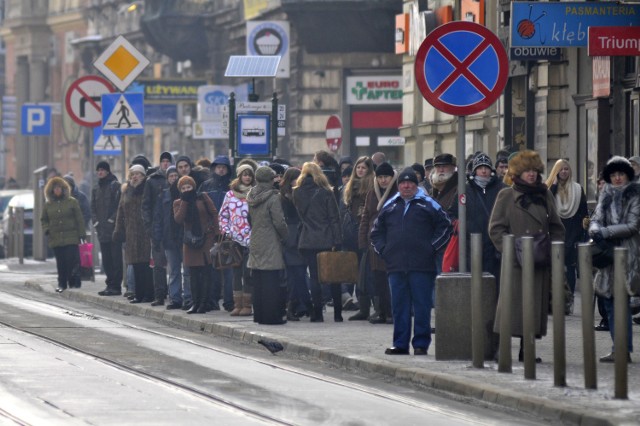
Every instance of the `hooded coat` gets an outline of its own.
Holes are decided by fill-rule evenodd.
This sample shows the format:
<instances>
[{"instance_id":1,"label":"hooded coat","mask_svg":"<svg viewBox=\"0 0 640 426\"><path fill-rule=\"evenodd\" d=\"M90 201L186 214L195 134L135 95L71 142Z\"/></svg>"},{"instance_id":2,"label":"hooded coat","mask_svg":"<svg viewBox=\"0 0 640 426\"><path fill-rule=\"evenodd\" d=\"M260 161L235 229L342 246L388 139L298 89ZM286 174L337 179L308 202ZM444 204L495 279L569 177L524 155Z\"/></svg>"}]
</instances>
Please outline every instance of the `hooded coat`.
<instances>
[{"instance_id":1,"label":"hooded coat","mask_svg":"<svg viewBox=\"0 0 640 426\"><path fill-rule=\"evenodd\" d=\"M151 248L150 235L145 230L142 215L142 202L145 180L136 187L134 187L126 183L122 185L122 193L116 219L116 224L113 235L113 240L117 242L125 242L125 260L126 264L148 263L150 259Z\"/></svg>"},{"instance_id":2,"label":"hooded coat","mask_svg":"<svg viewBox=\"0 0 640 426\"><path fill-rule=\"evenodd\" d=\"M43 232L48 236L48 245L52 248L79 244L81 239L86 238L86 235L83 216L78 201L70 195L70 188L66 181L60 177L54 177L49 180L45 186L45 197L46 201L41 216L41 223L43 228ZM55 196L53 189L57 185L62 186L62 193L60 197Z\"/></svg>"},{"instance_id":3,"label":"hooded coat","mask_svg":"<svg viewBox=\"0 0 640 426\"><path fill-rule=\"evenodd\" d=\"M283 254L283 243L287 238L288 230L281 204L279 192L273 188L272 183L260 183L249 191L247 198L251 223L251 235L250 248L247 267L252 269L263 270L280 270L285 269Z\"/></svg>"}]
</instances>

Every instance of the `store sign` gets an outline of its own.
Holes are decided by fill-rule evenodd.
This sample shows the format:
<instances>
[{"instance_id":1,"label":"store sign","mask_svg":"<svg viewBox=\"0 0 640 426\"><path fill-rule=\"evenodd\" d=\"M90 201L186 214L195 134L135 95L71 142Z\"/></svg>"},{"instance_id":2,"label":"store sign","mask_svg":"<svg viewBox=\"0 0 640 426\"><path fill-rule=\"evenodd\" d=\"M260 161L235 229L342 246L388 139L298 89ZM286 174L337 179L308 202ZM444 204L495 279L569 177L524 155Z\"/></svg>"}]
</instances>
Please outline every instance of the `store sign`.
<instances>
[{"instance_id":1,"label":"store sign","mask_svg":"<svg viewBox=\"0 0 640 426\"><path fill-rule=\"evenodd\" d=\"M196 103L198 99L198 90L199 86L205 85L207 81L201 80L182 80L178 79L174 80L160 79L138 79L129 88L128 92L139 92L143 93L145 102L170 103Z\"/></svg>"},{"instance_id":2,"label":"store sign","mask_svg":"<svg viewBox=\"0 0 640 426\"><path fill-rule=\"evenodd\" d=\"M611 69L609 56L596 56L592 58L593 73L592 76L593 96L594 98L603 97L609 97L611 85L610 80L611 76L610 69Z\"/></svg>"},{"instance_id":3,"label":"store sign","mask_svg":"<svg viewBox=\"0 0 640 426\"><path fill-rule=\"evenodd\" d=\"M396 136L381 136L377 138L378 146L404 146L405 144L405 139L404 137Z\"/></svg>"},{"instance_id":4,"label":"store sign","mask_svg":"<svg viewBox=\"0 0 640 426\"><path fill-rule=\"evenodd\" d=\"M589 56L640 56L640 27L620 27L590 27L588 35L589 36L588 53Z\"/></svg>"},{"instance_id":5,"label":"store sign","mask_svg":"<svg viewBox=\"0 0 640 426\"><path fill-rule=\"evenodd\" d=\"M512 47L509 52L510 54L510 60L515 61L532 61L536 60L559 61L563 59L562 50L561 48L553 47Z\"/></svg>"},{"instance_id":6,"label":"store sign","mask_svg":"<svg viewBox=\"0 0 640 426\"><path fill-rule=\"evenodd\" d=\"M272 56L276 55L281 57L278 67L276 78L289 78L290 74L290 27L288 21L247 21L246 26L246 31L247 55L268 56Z\"/></svg>"},{"instance_id":7,"label":"store sign","mask_svg":"<svg viewBox=\"0 0 640 426\"><path fill-rule=\"evenodd\" d=\"M363 76L361 77L347 77L346 82L347 104L356 105L389 104L401 104L403 95L402 84L402 76Z\"/></svg>"}]
</instances>

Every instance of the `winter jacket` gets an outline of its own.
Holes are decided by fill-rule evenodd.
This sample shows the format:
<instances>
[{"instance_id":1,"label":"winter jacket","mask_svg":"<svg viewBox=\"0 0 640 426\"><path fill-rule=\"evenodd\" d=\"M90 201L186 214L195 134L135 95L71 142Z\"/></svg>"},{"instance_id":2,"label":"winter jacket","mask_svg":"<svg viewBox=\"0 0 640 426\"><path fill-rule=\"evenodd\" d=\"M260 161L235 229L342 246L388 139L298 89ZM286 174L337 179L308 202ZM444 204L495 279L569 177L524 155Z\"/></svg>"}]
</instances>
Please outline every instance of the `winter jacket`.
<instances>
[{"instance_id":1,"label":"winter jacket","mask_svg":"<svg viewBox=\"0 0 640 426\"><path fill-rule=\"evenodd\" d=\"M91 204L91 213L93 225L97 233L99 242L111 242L116 219L121 192L121 185L114 174L109 174L104 178L100 179L94 187L92 191Z\"/></svg>"},{"instance_id":2,"label":"winter jacket","mask_svg":"<svg viewBox=\"0 0 640 426\"><path fill-rule=\"evenodd\" d=\"M41 216L41 220L43 231L48 237L48 245L52 248L79 244L80 240L86 238L85 228L81 210L78 201L69 195L69 188L65 180L59 177L53 177L47 183L45 187L45 197L46 201L43 207ZM60 197L56 197L53 192L53 188L56 184L62 186L63 190Z\"/></svg>"},{"instance_id":3,"label":"winter jacket","mask_svg":"<svg viewBox=\"0 0 640 426\"><path fill-rule=\"evenodd\" d=\"M91 209L89 201L86 195L82 192L76 187L71 190L71 197L75 198L78 202L83 218L83 223L86 229L91 219Z\"/></svg>"},{"instance_id":4,"label":"winter jacket","mask_svg":"<svg viewBox=\"0 0 640 426\"><path fill-rule=\"evenodd\" d=\"M451 220L458 218L458 198L457 196L458 192L457 188L458 182L458 174L457 172L452 175L450 179L446 181L442 190L438 190L435 186L432 186L432 197L447 213Z\"/></svg>"},{"instance_id":5,"label":"winter jacket","mask_svg":"<svg viewBox=\"0 0 640 426\"><path fill-rule=\"evenodd\" d=\"M504 235L513 234L515 238L532 235L541 232L548 232L552 241L564 241L564 228L555 208L555 201L551 192L547 190L545 198L546 206L531 203L526 210L518 201L525 195L514 187L508 187L500 191L493 208L489 223L489 235L497 250L502 253ZM535 314L535 335L540 336L546 335L550 290L550 268L539 266L534 268L535 274L534 281L536 285L535 297L533 301ZM511 305L512 313L512 319L511 336L523 336L522 319L522 270L514 256ZM499 332L500 316L500 309L498 305L494 325L494 332Z\"/></svg>"},{"instance_id":6,"label":"winter jacket","mask_svg":"<svg viewBox=\"0 0 640 426\"><path fill-rule=\"evenodd\" d=\"M281 205L288 230L288 234L283 246L285 264L288 266L296 266L305 265L304 259L298 249L298 243L301 230L301 222L292 200L292 195L285 196L280 194Z\"/></svg>"},{"instance_id":7,"label":"winter jacket","mask_svg":"<svg viewBox=\"0 0 640 426\"><path fill-rule=\"evenodd\" d=\"M150 235L145 230L143 223L141 211L142 207L142 200L145 180L136 187L131 186L128 184L122 184L122 192L116 220L116 225L113 234L113 241L126 243L125 252L125 260L126 264L148 263L150 259L151 246L150 239Z\"/></svg>"},{"instance_id":8,"label":"winter jacket","mask_svg":"<svg viewBox=\"0 0 640 426\"><path fill-rule=\"evenodd\" d=\"M173 215L173 199L169 187L163 190L157 203L154 209L154 215L152 223L152 232L151 237L153 242L160 242L162 246L165 250L177 250L182 249L182 237L183 233L178 231L181 226L175 223Z\"/></svg>"},{"instance_id":9,"label":"winter jacket","mask_svg":"<svg viewBox=\"0 0 640 426\"><path fill-rule=\"evenodd\" d=\"M586 196L583 189L582 191L578 209L575 215L566 219L560 218L565 228L565 265L575 265L577 262L577 244L586 241L586 233L583 227L583 219L588 216L588 210ZM557 184L553 184L550 189L555 198L557 191Z\"/></svg>"},{"instance_id":10,"label":"winter jacket","mask_svg":"<svg viewBox=\"0 0 640 426\"><path fill-rule=\"evenodd\" d=\"M303 225L298 244L299 249L327 250L333 247L339 247L342 243L342 236L340 220L336 199L332 191L317 186L311 177L307 176L299 187L293 189L293 202Z\"/></svg>"},{"instance_id":11,"label":"winter jacket","mask_svg":"<svg viewBox=\"0 0 640 426\"><path fill-rule=\"evenodd\" d=\"M207 193L214 203L217 209L220 210L226 194L229 190L230 178L230 174L223 176L218 175L215 173L211 173L211 177L202 184L198 192Z\"/></svg>"},{"instance_id":12,"label":"winter jacket","mask_svg":"<svg viewBox=\"0 0 640 426\"><path fill-rule=\"evenodd\" d=\"M287 237L288 231L281 205L279 193L273 187L271 183L260 183L249 191L247 202L249 206L249 214L251 221L251 237L249 255L247 266L252 269L263 270L280 270L285 269L283 254L283 243Z\"/></svg>"},{"instance_id":13,"label":"winter jacket","mask_svg":"<svg viewBox=\"0 0 640 426\"><path fill-rule=\"evenodd\" d=\"M398 193L387 201L375 221L370 237L375 250L384 260L388 272L436 272L435 254L444 248L449 240L452 230L451 222L440 205L421 191L416 194L411 200L405 201Z\"/></svg>"},{"instance_id":14,"label":"winter jacket","mask_svg":"<svg viewBox=\"0 0 640 426\"><path fill-rule=\"evenodd\" d=\"M611 184L606 184L601 194L595 210L591 218L589 229L589 235L600 233L604 239L613 241L621 247L627 248L627 276L626 283L628 294L635 295L630 286L638 288L640 279L640 183L631 182L624 190L616 203L615 190ZM613 298L613 265L597 270L594 280L594 287L597 294L606 298Z\"/></svg>"},{"instance_id":15,"label":"winter jacket","mask_svg":"<svg viewBox=\"0 0 640 426\"><path fill-rule=\"evenodd\" d=\"M212 259L210 251L215 241L215 237L219 234L218 219L218 213L211 199L206 194L198 194L196 201L195 200L201 229L205 236L205 242L201 248L194 248L183 244L183 252L184 266L191 267L203 266L212 264ZM188 222L187 217L188 203L180 199L173 201L173 210L176 223L183 226L185 231L191 231L192 224Z\"/></svg>"},{"instance_id":16,"label":"winter jacket","mask_svg":"<svg viewBox=\"0 0 640 426\"><path fill-rule=\"evenodd\" d=\"M233 189L226 193L219 215L219 223L220 231L224 234L228 234L232 240L237 242L244 247L249 247L251 235L251 227L248 218L248 205L245 199L241 199L235 196Z\"/></svg>"},{"instance_id":17,"label":"winter jacket","mask_svg":"<svg viewBox=\"0 0 640 426\"><path fill-rule=\"evenodd\" d=\"M150 234L152 233L152 224L154 216L154 210L160 199L163 190L169 186L166 177L166 173L159 168L148 177L144 186L142 205L142 217L146 231Z\"/></svg>"}]
</instances>

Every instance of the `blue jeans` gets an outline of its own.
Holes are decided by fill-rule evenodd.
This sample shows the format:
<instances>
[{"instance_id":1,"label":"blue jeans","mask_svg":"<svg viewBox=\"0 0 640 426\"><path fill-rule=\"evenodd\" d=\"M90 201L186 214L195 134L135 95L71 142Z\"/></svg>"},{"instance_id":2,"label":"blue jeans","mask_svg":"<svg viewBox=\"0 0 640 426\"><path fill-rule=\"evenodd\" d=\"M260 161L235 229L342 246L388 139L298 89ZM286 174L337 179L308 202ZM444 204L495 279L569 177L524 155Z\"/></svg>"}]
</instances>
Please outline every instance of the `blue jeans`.
<instances>
[{"instance_id":1,"label":"blue jeans","mask_svg":"<svg viewBox=\"0 0 640 426\"><path fill-rule=\"evenodd\" d=\"M135 293L135 278L133 270L133 267L131 264L127 265L126 276L127 287L127 291L133 294Z\"/></svg>"},{"instance_id":2,"label":"blue jeans","mask_svg":"<svg viewBox=\"0 0 640 426\"><path fill-rule=\"evenodd\" d=\"M388 274L391 296L392 311L394 322L393 346L402 349L409 349L410 340L414 349L418 348L428 350L431 342L431 310L433 306L433 294L435 283L436 272L424 272L413 271L409 272L392 272ZM412 307L414 312L413 337L411 341L411 313Z\"/></svg>"},{"instance_id":3,"label":"blue jeans","mask_svg":"<svg viewBox=\"0 0 640 426\"><path fill-rule=\"evenodd\" d=\"M610 334L613 342L615 342L614 335L614 330L615 326L614 319L614 298L601 298L603 303L608 317ZM633 352L632 337L632 317L629 309L627 309L628 316L627 321L627 346L628 352ZM616 351L613 345L612 346L612 351ZM628 303L628 297L627 300Z\"/></svg>"},{"instance_id":4,"label":"blue jeans","mask_svg":"<svg viewBox=\"0 0 640 426\"><path fill-rule=\"evenodd\" d=\"M167 261L167 266L169 277L168 282L169 296L171 303L178 304L183 304L182 289L182 275L181 271L182 257L182 251L174 249L166 249L165 253Z\"/></svg>"}]
</instances>

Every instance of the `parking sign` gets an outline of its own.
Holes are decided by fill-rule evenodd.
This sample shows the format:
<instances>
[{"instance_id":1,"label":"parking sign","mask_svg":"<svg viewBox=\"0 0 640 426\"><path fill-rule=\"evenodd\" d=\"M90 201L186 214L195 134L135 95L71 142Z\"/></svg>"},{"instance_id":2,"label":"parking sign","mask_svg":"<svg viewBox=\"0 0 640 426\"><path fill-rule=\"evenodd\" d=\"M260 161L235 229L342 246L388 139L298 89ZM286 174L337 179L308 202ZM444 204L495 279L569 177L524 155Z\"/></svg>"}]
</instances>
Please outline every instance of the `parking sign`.
<instances>
[{"instance_id":1,"label":"parking sign","mask_svg":"<svg viewBox=\"0 0 640 426\"><path fill-rule=\"evenodd\" d=\"M47 105L29 104L23 104L21 111L21 130L23 135L30 136L34 136L51 135L51 106Z\"/></svg>"}]
</instances>

